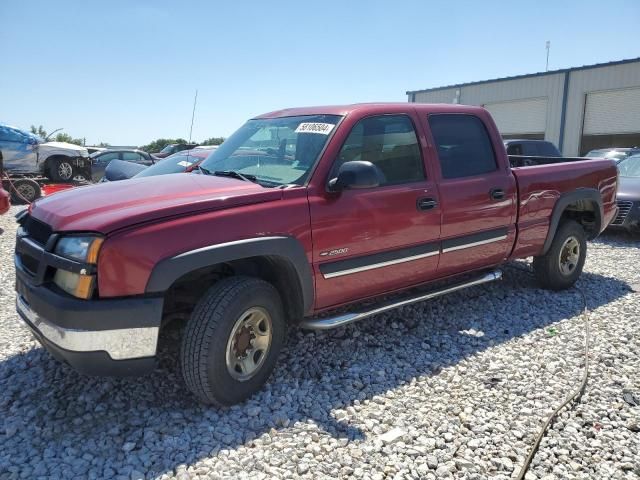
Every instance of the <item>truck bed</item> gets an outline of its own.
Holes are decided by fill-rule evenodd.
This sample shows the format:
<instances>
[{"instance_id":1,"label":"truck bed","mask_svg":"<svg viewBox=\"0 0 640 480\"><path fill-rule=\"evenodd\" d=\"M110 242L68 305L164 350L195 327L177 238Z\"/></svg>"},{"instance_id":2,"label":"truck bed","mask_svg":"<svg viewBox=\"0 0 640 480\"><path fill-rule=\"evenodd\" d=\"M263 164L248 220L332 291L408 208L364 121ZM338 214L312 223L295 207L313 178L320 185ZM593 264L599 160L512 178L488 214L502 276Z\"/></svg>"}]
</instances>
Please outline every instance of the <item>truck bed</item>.
<instances>
[{"instance_id":1,"label":"truck bed","mask_svg":"<svg viewBox=\"0 0 640 480\"><path fill-rule=\"evenodd\" d=\"M519 202L517 220L518 238L511 257L515 258L532 255L539 255L552 222L553 211L567 201L568 192L592 190L602 196L602 212L595 211L594 216L601 215L600 226L593 236L597 236L615 218L616 208L615 198L616 194L617 171L614 161L599 159L581 162L570 161L551 164L512 168L511 170L517 182ZM580 209L587 209L592 206L582 203L574 207ZM564 194L565 202L559 202Z\"/></svg>"}]
</instances>

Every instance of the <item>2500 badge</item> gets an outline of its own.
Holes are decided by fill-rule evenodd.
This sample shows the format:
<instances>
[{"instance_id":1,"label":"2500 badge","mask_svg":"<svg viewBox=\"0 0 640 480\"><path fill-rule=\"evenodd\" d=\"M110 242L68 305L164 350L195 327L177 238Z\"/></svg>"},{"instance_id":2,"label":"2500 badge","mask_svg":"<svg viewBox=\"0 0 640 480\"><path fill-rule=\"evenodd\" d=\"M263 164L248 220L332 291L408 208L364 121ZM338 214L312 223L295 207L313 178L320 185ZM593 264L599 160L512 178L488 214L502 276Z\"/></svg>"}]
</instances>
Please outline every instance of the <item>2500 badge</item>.
<instances>
[{"instance_id":1,"label":"2500 badge","mask_svg":"<svg viewBox=\"0 0 640 480\"><path fill-rule=\"evenodd\" d=\"M323 252L320 253L320 256L333 256L347 253L349 249L345 247L346 248L341 248Z\"/></svg>"}]
</instances>

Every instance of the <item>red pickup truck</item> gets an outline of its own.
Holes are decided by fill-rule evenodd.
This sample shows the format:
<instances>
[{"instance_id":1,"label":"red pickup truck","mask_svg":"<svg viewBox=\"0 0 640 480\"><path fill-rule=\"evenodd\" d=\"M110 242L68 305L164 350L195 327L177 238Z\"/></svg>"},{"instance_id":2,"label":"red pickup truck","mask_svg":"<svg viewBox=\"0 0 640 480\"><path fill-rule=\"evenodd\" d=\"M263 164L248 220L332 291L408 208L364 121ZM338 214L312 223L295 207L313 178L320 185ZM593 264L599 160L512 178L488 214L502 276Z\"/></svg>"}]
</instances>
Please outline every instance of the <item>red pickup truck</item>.
<instances>
[{"instance_id":1,"label":"red pickup truck","mask_svg":"<svg viewBox=\"0 0 640 480\"><path fill-rule=\"evenodd\" d=\"M509 260L533 256L535 273L543 288L562 289L572 286L582 271L588 240L597 236L615 216L617 175L614 162L606 159L511 169L500 135L490 115L483 108L452 105L368 104L280 110L251 119L201 164L198 172L136 179L81 188L38 200L19 219L15 260L17 275L17 310L38 339L56 357L89 374L139 374L154 368L158 336L169 320L185 321L180 360L185 383L201 401L223 405L237 403L257 391L270 375L284 341L286 328L295 325L311 329L333 328L393 308L500 278L499 266ZM358 303L345 312L344 305Z\"/></svg>"}]
</instances>

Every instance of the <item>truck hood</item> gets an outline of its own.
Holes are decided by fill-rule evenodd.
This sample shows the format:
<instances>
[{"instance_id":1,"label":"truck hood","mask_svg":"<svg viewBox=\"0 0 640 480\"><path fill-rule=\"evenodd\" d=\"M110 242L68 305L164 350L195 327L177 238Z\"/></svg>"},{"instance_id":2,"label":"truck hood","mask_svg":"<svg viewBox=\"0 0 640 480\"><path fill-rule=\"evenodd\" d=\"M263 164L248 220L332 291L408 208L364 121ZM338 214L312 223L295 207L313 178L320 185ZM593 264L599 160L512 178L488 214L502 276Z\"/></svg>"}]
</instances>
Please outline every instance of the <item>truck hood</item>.
<instances>
[{"instance_id":1,"label":"truck hood","mask_svg":"<svg viewBox=\"0 0 640 480\"><path fill-rule=\"evenodd\" d=\"M66 153L70 155L79 156L88 156L88 150L85 148L74 144L63 142L47 142L39 145L41 152L51 152Z\"/></svg>"},{"instance_id":2,"label":"truck hood","mask_svg":"<svg viewBox=\"0 0 640 480\"><path fill-rule=\"evenodd\" d=\"M257 184L229 178L192 174L179 173L166 175L138 178L117 182L112 182L71 189L41 199L32 204L31 216L51 226L54 231L92 231L107 234L119 229L168 217L193 214L200 212L277 200L282 198L282 190L263 187Z\"/></svg>"}]
</instances>

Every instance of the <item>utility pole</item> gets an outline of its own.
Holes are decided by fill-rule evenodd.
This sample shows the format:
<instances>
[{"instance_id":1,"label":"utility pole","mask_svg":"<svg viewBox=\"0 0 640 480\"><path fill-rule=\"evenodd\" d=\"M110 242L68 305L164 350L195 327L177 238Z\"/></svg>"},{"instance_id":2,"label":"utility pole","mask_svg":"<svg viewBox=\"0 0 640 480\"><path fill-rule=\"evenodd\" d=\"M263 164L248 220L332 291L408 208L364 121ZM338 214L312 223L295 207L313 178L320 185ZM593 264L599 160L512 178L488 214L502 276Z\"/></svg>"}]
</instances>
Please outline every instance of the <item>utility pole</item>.
<instances>
[{"instance_id":1,"label":"utility pole","mask_svg":"<svg viewBox=\"0 0 640 480\"><path fill-rule=\"evenodd\" d=\"M550 45L550 41L546 41L546 70L544 71L548 71L549 67L549 57Z\"/></svg>"},{"instance_id":2,"label":"utility pole","mask_svg":"<svg viewBox=\"0 0 640 480\"><path fill-rule=\"evenodd\" d=\"M197 100L198 90L196 89L194 100L192 115L190 131L189 136L189 143L191 143L192 137L192 132L194 120L196 106Z\"/></svg>"}]
</instances>

